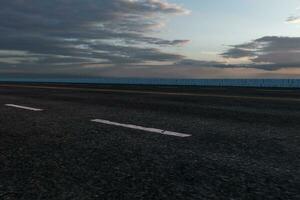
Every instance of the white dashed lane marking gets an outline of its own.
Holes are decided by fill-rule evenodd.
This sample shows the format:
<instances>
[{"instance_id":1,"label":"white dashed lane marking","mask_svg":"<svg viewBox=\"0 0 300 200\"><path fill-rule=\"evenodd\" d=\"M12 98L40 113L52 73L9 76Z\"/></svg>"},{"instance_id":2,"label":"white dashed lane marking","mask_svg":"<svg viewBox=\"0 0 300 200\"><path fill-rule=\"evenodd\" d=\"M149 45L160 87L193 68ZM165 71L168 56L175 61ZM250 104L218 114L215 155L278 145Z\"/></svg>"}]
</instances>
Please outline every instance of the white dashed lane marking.
<instances>
[{"instance_id":1,"label":"white dashed lane marking","mask_svg":"<svg viewBox=\"0 0 300 200\"><path fill-rule=\"evenodd\" d=\"M38 112L43 111L43 109L35 108L24 106L12 104L5 104L5 106L17 108L27 110Z\"/></svg>"},{"instance_id":2,"label":"white dashed lane marking","mask_svg":"<svg viewBox=\"0 0 300 200\"><path fill-rule=\"evenodd\" d=\"M170 131L163 130L155 128L150 128L139 126L128 124L123 124L100 119L94 119L90 121L94 122L109 125L116 126L133 129L140 130L148 132L157 133L159 134L172 136L185 138L186 137L190 137L193 135L181 133Z\"/></svg>"}]
</instances>

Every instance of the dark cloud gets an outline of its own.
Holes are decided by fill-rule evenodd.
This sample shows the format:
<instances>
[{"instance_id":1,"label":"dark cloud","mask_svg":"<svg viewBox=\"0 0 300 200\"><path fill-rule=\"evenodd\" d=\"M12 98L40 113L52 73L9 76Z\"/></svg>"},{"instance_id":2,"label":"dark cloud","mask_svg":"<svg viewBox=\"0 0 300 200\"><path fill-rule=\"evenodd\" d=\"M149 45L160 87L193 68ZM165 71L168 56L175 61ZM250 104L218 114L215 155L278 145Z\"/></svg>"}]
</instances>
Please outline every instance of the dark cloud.
<instances>
[{"instance_id":1,"label":"dark cloud","mask_svg":"<svg viewBox=\"0 0 300 200\"><path fill-rule=\"evenodd\" d=\"M300 37L288 37L266 36L268 37L263 37L255 40L251 42L239 45L232 46L229 50L222 54L223 57L228 58L242 58L247 57L254 63L249 65L249 66L257 68L270 69L268 70L289 67L300 67Z\"/></svg>"},{"instance_id":2,"label":"dark cloud","mask_svg":"<svg viewBox=\"0 0 300 200\"><path fill-rule=\"evenodd\" d=\"M0 67L13 65L20 68L29 66L45 68L45 70L52 70L54 66L70 65L79 66L86 64L110 64L114 65L122 63L128 64L150 62L176 61L182 59L183 56L164 52L160 47L165 46L183 45L189 40L169 40L147 36L153 31L160 26L165 16L176 14L186 14L188 11L179 6L167 2L162 0L53 0L49 1L33 0L0 0L1 9L0 12Z\"/></svg>"},{"instance_id":3,"label":"dark cloud","mask_svg":"<svg viewBox=\"0 0 300 200\"><path fill-rule=\"evenodd\" d=\"M244 48L238 47L237 46L235 47L230 49L225 52L226 53L221 54L223 57L228 58L235 58L250 57L255 56L255 52L250 50L242 49Z\"/></svg>"}]
</instances>

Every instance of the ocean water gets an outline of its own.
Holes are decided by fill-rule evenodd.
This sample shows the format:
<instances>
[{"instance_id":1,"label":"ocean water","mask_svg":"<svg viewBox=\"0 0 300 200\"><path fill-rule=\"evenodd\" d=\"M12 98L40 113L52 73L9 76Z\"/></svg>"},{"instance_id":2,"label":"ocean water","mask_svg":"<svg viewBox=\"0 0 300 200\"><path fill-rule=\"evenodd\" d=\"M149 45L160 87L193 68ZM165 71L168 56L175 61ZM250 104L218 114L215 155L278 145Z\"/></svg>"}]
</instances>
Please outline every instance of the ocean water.
<instances>
[{"instance_id":1,"label":"ocean water","mask_svg":"<svg viewBox=\"0 0 300 200\"><path fill-rule=\"evenodd\" d=\"M295 88L300 88L300 79L159 79L155 78L151 79L133 78L0 78L0 82L17 82L40 83L79 83L102 84L117 84L140 85L167 85L190 86L224 86L257 87L272 87Z\"/></svg>"}]
</instances>

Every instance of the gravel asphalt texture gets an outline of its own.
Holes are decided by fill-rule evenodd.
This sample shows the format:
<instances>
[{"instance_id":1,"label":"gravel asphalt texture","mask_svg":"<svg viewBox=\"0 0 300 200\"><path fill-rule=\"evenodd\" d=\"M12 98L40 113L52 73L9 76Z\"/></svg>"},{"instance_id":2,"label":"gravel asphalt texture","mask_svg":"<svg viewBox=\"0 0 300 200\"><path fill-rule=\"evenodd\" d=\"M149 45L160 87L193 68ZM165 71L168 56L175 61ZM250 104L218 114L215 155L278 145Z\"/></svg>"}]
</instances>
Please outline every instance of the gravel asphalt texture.
<instances>
[{"instance_id":1,"label":"gravel asphalt texture","mask_svg":"<svg viewBox=\"0 0 300 200\"><path fill-rule=\"evenodd\" d=\"M249 200L300 199L300 90L255 88L234 88L149 86L76 85L32 84L36 88L26 87L22 84L8 85L0 84L0 200L91 200L95 199L120 200L192 200L197 199L234 200L245 199ZM180 138L91 122L92 119L101 119L190 134L189 138ZM41 113L4 106L5 104L15 104L45 109Z\"/></svg>"}]
</instances>

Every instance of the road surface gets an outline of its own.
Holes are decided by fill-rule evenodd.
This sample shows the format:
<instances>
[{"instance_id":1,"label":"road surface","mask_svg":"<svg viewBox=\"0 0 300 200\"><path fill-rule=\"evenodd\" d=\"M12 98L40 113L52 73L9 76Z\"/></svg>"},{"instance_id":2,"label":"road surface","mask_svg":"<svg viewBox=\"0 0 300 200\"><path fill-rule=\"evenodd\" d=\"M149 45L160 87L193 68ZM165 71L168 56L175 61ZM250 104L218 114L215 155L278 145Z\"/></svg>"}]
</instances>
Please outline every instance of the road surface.
<instances>
[{"instance_id":1,"label":"road surface","mask_svg":"<svg viewBox=\"0 0 300 200\"><path fill-rule=\"evenodd\" d=\"M167 200L222 199L263 199L300 199L300 193L300 90L252 88L217 88L136 86L28 84L2 84L0 86L0 198L5 200L24 199L28 200L39 199L67 200L112 199L120 200L149 199Z\"/></svg>"}]
</instances>

